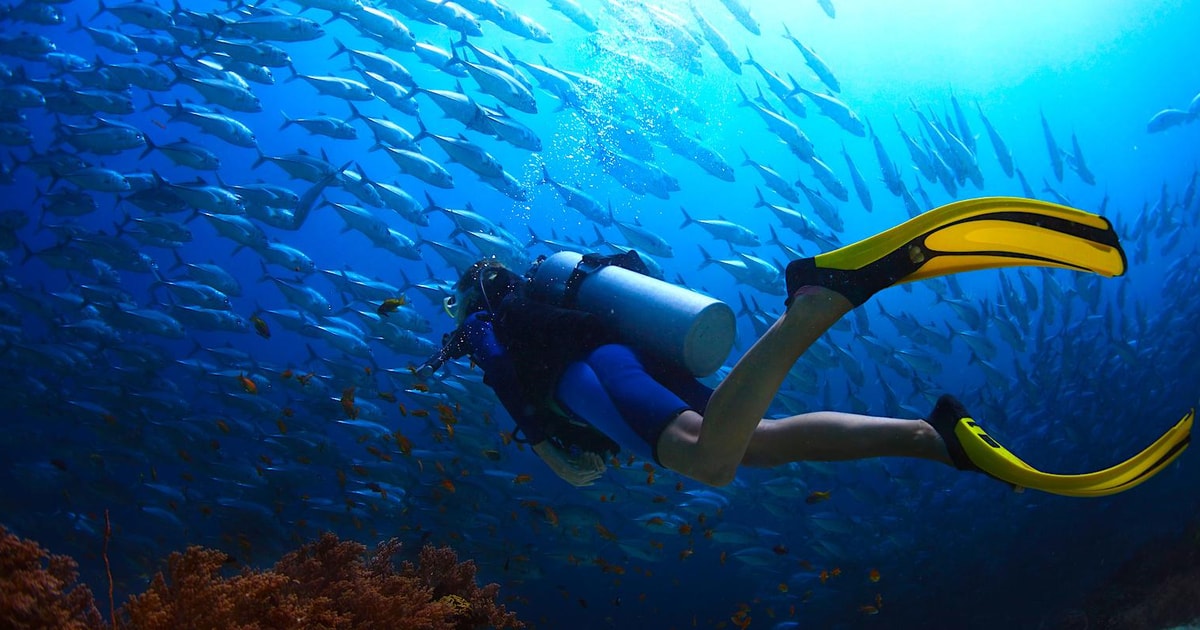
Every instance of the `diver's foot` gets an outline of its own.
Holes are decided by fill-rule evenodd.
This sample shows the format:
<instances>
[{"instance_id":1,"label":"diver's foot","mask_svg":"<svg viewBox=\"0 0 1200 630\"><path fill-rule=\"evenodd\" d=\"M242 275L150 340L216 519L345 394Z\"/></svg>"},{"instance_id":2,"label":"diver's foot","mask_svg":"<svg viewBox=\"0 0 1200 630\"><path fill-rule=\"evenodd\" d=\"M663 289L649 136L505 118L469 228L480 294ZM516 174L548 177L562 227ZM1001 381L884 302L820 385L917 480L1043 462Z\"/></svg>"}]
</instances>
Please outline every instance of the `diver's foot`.
<instances>
[{"instance_id":1,"label":"diver's foot","mask_svg":"<svg viewBox=\"0 0 1200 630\"><path fill-rule=\"evenodd\" d=\"M895 282L895 279L877 277L862 270L844 270L818 267L814 258L802 258L789 261L785 271L786 289L789 297L785 300L785 308L790 306L799 290L806 286L820 286L839 293L855 307L865 303L872 295Z\"/></svg>"},{"instance_id":2,"label":"diver's foot","mask_svg":"<svg viewBox=\"0 0 1200 630\"><path fill-rule=\"evenodd\" d=\"M939 434L953 464L959 470L966 470L978 472L983 472L978 466L971 461L961 443L953 431L960 420L972 417L962 404L953 396L946 394L939 398L927 421Z\"/></svg>"}]
</instances>

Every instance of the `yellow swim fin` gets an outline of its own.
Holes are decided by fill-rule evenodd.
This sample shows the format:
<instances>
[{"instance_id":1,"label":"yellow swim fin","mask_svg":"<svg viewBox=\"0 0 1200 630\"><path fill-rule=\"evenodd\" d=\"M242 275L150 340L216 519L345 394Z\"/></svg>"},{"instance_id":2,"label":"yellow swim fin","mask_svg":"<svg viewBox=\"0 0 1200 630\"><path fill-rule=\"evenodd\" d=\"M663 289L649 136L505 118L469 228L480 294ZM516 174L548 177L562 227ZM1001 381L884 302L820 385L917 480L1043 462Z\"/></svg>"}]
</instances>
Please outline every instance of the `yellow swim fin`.
<instances>
[{"instance_id":1,"label":"yellow swim fin","mask_svg":"<svg viewBox=\"0 0 1200 630\"><path fill-rule=\"evenodd\" d=\"M959 469L979 471L1019 488L1030 488L1060 495L1082 497L1105 496L1133 488L1155 475L1176 459L1190 443L1190 435L1194 420L1194 410L1190 412L1153 443L1134 456L1112 467L1091 473L1068 475L1045 473L1032 467L1013 454L986 433L957 400L950 396L942 396L928 420L942 437L954 463Z\"/></svg>"},{"instance_id":2,"label":"yellow swim fin","mask_svg":"<svg viewBox=\"0 0 1200 630\"><path fill-rule=\"evenodd\" d=\"M1044 201L1011 197L986 197L950 203L932 210L874 236L816 257L793 260L786 269L788 305L797 288L808 285L822 286L840 292L857 307L875 293L892 285L967 271L1012 266L1046 266L1088 271L1110 277L1124 274L1127 260L1111 223L1099 215Z\"/></svg>"},{"instance_id":3,"label":"yellow swim fin","mask_svg":"<svg viewBox=\"0 0 1200 630\"><path fill-rule=\"evenodd\" d=\"M1052 474L1038 471L1021 460L993 439L972 419L963 417L955 427L954 432L967 456L981 471L1018 487L1032 488L1060 495L1083 497L1108 495L1130 489L1149 479L1175 460L1189 445L1194 416L1194 409L1184 416L1179 422L1143 451L1125 461L1107 469L1091 473L1071 475Z\"/></svg>"}]
</instances>

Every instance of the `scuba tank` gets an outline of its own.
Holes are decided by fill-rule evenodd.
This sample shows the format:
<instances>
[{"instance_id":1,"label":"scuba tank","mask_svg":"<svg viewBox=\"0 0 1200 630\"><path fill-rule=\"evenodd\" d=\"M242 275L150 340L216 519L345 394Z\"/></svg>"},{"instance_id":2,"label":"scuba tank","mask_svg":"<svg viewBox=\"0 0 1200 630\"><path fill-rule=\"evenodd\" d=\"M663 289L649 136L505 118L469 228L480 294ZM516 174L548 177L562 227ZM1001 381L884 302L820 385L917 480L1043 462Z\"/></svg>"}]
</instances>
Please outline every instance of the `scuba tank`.
<instances>
[{"instance_id":1,"label":"scuba tank","mask_svg":"<svg viewBox=\"0 0 1200 630\"><path fill-rule=\"evenodd\" d=\"M623 342L683 367L697 377L710 376L723 364L731 349L736 335L736 322L733 310L721 301L645 275L645 266L635 252L613 256L587 255L564 251L538 261L530 271L528 289L531 298L563 307L586 311L599 316L621 336Z\"/></svg>"}]
</instances>

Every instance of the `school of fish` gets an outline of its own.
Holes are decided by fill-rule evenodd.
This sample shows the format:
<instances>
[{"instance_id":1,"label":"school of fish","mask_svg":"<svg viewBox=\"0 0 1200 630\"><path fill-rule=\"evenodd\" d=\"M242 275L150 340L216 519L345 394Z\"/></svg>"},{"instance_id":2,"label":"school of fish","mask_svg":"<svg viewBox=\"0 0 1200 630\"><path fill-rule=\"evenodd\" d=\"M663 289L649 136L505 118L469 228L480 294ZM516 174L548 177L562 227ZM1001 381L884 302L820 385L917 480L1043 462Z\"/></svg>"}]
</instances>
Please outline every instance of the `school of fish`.
<instances>
[{"instance_id":1,"label":"school of fish","mask_svg":"<svg viewBox=\"0 0 1200 630\"><path fill-rule=\"evenodd\" d=\"M980 103L946 102L898 105L892 120L868 120L856 112L848 77L804 40L807 32L837 26L833 1L813 2L813 23L784 25L742 0L665 3L601 0L275 0L255 3L25 0L0 10L0 181L9 208L0 212L0 390L9 407L1 517L5 525L95 556L111 508L115 570L126 589L154 572L165 553L191 543L222 547L244 562L265 561L328 528L369 541L389 536L449 543L477 562L520 612L562 600L585 619L654 619L668 594L708 575L740 576L731 596L673 624L792 627L814 607L833 618L887 613L889 579L921 570L926 535L904 525L930 505L927 481L973 489L979 481L917 463L798 464L746 475L726 490L700 487L644 461L618 456L592 488L569 489L511 437L512 423L465 359L424 380L412 368L437 350L451 323L436 313L458 275L482 256L496 257L518 271L555 250L639 251L655 276L702 289L739 306L743 350L779 313L784 261L845 245L847 226L874 212L885 227L956 198L1018 193L1110 214L1101 174L1090 170L1081 139L1041 113L1038 128L997 129ZM1074 424L1064 436L1030 419L1068 404L1098 411L1184 367L1182 357L1162 357L1140 372L1143 348L1195 347L1199 275L1186 250L1195 248L1197 172L1116 215L1131 267L1161 256L1168 308L1145 311L1125 287L1066 272L998 271L978 290L952 277L907 288L928 307L901 313L882 300L854 311L795 365L773 409L779 415L824 408L918 419L933 405L948 373L966 365L981 387L971 406L1020 446L1137 443L1144 427ZM1200 94L1184 109L1166 109L1150 117L1147 133L1179 133L1200 115ZM676 192L706 190L738 202L719 210L670 202ZM711 104L719 101L739 115L741 145L719 134ZM1047 153L1014 156L1006 135L1041 133ZM774 68L757 60L783 47L793 62ZM669 215L683 240L645 224ZM1079 455L1103 465L1115 450ZM1089 365L1086 381L1060 367ZM1085 385L1122 378L1116 391Z\"/></svg>"}]
</instances>

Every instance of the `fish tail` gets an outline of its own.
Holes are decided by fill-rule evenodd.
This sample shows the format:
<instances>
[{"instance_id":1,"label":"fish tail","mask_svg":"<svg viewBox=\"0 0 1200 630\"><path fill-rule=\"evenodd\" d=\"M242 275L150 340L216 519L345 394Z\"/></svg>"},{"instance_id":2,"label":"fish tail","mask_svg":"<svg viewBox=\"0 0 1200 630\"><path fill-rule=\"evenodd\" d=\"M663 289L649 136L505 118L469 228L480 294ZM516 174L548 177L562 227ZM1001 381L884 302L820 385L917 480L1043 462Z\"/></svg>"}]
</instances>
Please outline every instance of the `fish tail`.
<instances>
[{"instance_id":1,"label":"fish tail","mask_svg":"<svg viewBox=\"0 0 1200 630\"><path fill-rule=\"evenodd\" d=\"M341 54L348 53L348 49L341 41L334 37L334 41L337 48L334 53L330 54L326 59L332 59L337 56Z\"/></svg>"},{"instance_id":2,"label":"fish tail","mask_svg":"<svg viewBox=\"0 0 1200 630\"><path fill-rule=\"evenodd\" d=\"M146 147L139 156L139 160L144 158L151 152L158 148L152 141L148 134L143 134L146 145Z\"/></svg>"},{"instance_id":3,"label":"fish tail","mask_svg":"<svg viewBox=\"0 0 1200 630\"><path fill-rule=\"evenodd\" d=\"M741 166L753 166L756 164L752 158L749 155L745 148L741 146L741 150L745 158Z\"/></svg>"},{"instance_id":4,"label":"fish tail","mask_svg":"<svg viewBox=\"0 0 1200 630\"><path fill-rule=\"evenodd\" d=\"M685 208L681 206L680 209L684 217L684 222L680 225L680 229L681 229L696 222L687 212Z\"/></svg>"},{"instance_id":5,"label":"fish tail","mask_svg":"<svg viewBox=\"0 0 1200 630\"><path fill-rule=\"evenodd\" d=\"M758 200L753 207L763 207L767 205L767 203L759 187L755 185L755 189Z\"/></svg>"},{"instance_id":6,"label":"fish tail","mask_svg":"<svg viewBox=\"0 0 1200 630\"><path fill-rule=\"evenodd\" d=\"M752 103L748 96L740 84L737 86L742 99L738 106L752 106Z\"/></svg>"}]
</instances>

